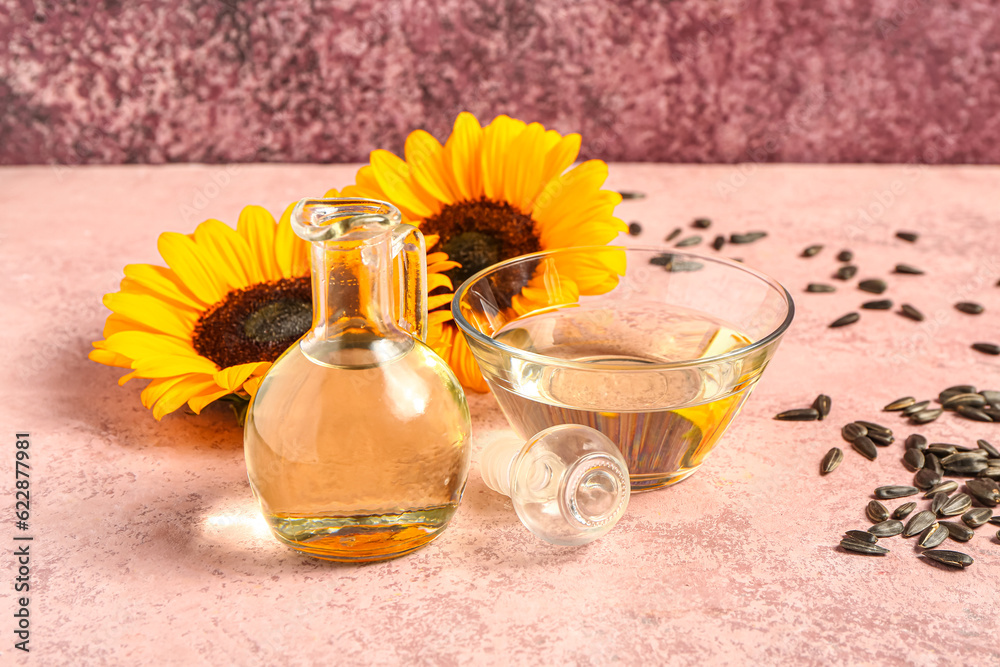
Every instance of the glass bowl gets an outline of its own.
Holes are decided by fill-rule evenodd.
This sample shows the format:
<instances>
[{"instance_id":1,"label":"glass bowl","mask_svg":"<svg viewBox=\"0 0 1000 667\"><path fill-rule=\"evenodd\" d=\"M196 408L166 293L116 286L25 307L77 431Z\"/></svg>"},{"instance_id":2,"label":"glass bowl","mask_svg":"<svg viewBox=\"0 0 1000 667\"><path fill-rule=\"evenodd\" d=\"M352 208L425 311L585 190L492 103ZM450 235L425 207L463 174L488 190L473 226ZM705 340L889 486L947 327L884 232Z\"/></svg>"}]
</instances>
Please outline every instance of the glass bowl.
<instances>
[{"instance_id":1,"label":"glass bowl","mask_svg":"<svg viewBox=\"0 0 1000 667\"><path fill-rule=\"evenodd\" d=\"M794 307L790 295L779 283L760 272L733 261L664 249L609 246L561 248L513 258L477 273L460 286L452 303L453 316L510 425L524 440L553 425L575 423L597 428L616 444L628 462L632 491L652 490L678 482L697 470L738 412L770 360L793 317Z\"/></svg>"}]
</instances>

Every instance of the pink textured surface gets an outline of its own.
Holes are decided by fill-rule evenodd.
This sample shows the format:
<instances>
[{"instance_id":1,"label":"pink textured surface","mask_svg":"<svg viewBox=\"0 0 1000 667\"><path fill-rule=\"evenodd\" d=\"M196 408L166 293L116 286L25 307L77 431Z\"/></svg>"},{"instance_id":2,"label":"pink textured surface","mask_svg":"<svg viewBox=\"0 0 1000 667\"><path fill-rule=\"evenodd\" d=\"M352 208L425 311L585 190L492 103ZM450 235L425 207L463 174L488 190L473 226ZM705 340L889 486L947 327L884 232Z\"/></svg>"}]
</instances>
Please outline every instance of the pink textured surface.
<instances>
[{"instance_id":1,"label":"pink textured surface","mask_svg":"<svg viewBox=\"0 0 1000 667\"><path fill-rule=\"evenodd\" d=\"M36 2L0 0L0 164L93 164L187 162L363 162L374 147L401 151L406 133L421 127L443 139L459 111L470 110L484 122L503 112L584 136L583 155L618 161L707 162L1000 162L1000 1L992 0L934 3L924 0L848 0L594 1L463 0L394 2L313 0L205 1L201 0Z\"/></svg>"},{"instance_id":2,"label":"pink textured surface","mask_svg":"<svg viewBox=\"0 0 1000 667\"><path fill-rule=\"evenodd\" d=\"M11 505L15 430L32 435L31 604L33 664L566 664L871 664L890 665L997 664L1000 660L1000 545L988 525L960 549L977 559L967 571L942 570L918 558L914 540L887 539L891 554L881 559L845 554L836 547L843 530L869 526L863 512L873 487L911 479L899 462L902 438L914 430L879 408L902 394L928 398L955 382L1000 389L1000 360L970 351L972 340L1000 341L1000 242L996 196L1000 168L775 166L757 169L727 198L717 197L718 185L739 173L732 167L611 165L611 186L645 191L649 198L620 206L623 218L642 220L645 232L627 243L657 243L667 231L700 215L714 218L714 233L767 229L768 239L736 249L740 257L785 282L799 311L775 360L737 421L699 472L676 487L636 496L620 525L603 539L583 548L557 548L535 540L520 525L507 500L486 489L475 466L454 523L436 542L403 559L361 567L326 564L294 554L265 533L246 480L239 431L224 408L210 408L200 417L178 412L158 423L139 405L140 384L115 385L121 372L84 359L104 322L101 295L116 288L125 263L157 261L155 238L163 230L191 231L184 206L225 172L229 183L206 197L199 216L233 221L243 203L259 203L278 211L286 202L340 184L354 172L350 166L159 167L9 168L0 170L0 269L4 275L0 420L6 437L0 468ZM804 294L806 282L829 279L841 248L854 249L861 277L885 277L891 286L885 297L914 304L929 316L919 324L889 312L865 311L859 324L831 331L826 324L872 297L843 282L835 294ZM824 479L816 472L823 453L841 441L839 426L858 417L894 426L899 441L871 463L847 448L842 467ZM1000 444L1000 425L972 423L947 415L920 430L932 440L969 444L981 436ZM0 558L5 626L0 663L28 664L11 640L13 557ZM833 396L833 414L823 423L782 423L770 418L781 410L808 405L819 391ZM476 447L506 425L491 396L471 396ZM950 307L960 299L980 301L987 312L974 318ZM897 261L923 267L926 276L890 275ZM898 228L920 232L916 245L892 238ZM797 256L813 242L827 245L814 259ZM3 525L8 552L14 530L8 515Z\"/></svg>"}]
</instances>

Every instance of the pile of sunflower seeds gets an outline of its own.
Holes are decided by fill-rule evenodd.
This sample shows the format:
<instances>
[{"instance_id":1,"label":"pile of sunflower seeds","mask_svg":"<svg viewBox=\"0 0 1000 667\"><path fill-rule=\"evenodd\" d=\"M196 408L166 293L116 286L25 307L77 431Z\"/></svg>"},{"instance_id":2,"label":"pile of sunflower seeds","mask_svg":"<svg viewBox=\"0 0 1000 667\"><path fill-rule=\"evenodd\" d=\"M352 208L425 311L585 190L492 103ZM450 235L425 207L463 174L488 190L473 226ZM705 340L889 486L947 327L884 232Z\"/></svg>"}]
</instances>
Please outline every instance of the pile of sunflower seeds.
<instances>
[{"instance_id":1,"label":"pile of sunflower seeds","mask_svg":"<svg viewBox=\"0 0 1000 667\"><path fill-rule=\"evenodd\" d=\"M937 419L946 411L950 411L966 419L982 422L1000 422L1000 391L994 390L977 391L973 385L955 385L940 392L936 400L940 407L931 407L931 400L918 401L913 397L907 396L894 401L884 407L883 411L897 411L909 419L911 424L923 424Z\"/></svg>"},{"instance_id":2,"label":"pile of sunflower seeds","mask_svg":"<svg viewBox=\"0 0 1000 667\"><path fill-rule=\"evenodd\" d=\"M961 552L937 548L947 539L963 543L973 539L976 529L988 523L1000 526L1000 516L995 516L993 509L1000 505L1000 450L985 439L978 440L976 447L945 443L930 443L922 434L912 434L904 440L903 466L914 474L912 485L889 485L876 488L864 512L873 524L868 530L848 530L839 544L845 551L869 555L883 555L890 552L878 540L894 536L916 537L924 558L952 567L965 568L974 562L973 557ZM977 391L970 385L958 385L944 390L937 398L942 408L928 408L930 401L917 401L911 397L900 398L885 406L883 410L903 412L914 425L934 420L945 410L955 410L964 405L976 404L978 409L997 408L1000 403L1000 391ZM872 461L878 456L878 447L887 447L896 442L891 429L876 423L858 420L847 424L842 429L842 436L861 454ZM908 500L891 511L880 501L914 496L921 493L929 503L928 508L915 512L918 503ZM824 475L833 471L844 458L841 450L835 447L821 461L820 472ZM964 491L959 493L960 482L946 477L964 478ZM937 411L932 417L913 417L929 411ZM944 520L960 516L961 522ZM995 538L1000 544L1000 530Z\"/></svg>"}]
</instances>

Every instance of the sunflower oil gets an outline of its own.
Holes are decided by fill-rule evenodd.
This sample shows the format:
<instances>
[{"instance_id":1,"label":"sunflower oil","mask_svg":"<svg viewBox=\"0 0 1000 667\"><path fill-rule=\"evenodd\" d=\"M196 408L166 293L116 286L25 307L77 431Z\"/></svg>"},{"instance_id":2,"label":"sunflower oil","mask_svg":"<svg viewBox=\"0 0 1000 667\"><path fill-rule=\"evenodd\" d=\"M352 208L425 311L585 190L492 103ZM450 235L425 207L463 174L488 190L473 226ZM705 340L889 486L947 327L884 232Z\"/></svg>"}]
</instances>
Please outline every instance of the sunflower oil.
<instances>
[{"instance_id":1,"label":"sunflower oil","mask_svg":"<svg viewBox=\"0 0 1000 667\"><path fill-rule=\"evenodd\" d=\"M654 369L650 364L705 359L743 348L752 340L722 321L689 309L662 310L662 304L650 307L634 306L612 309L589 306L564 307L510 322L494 334L494 339L519 349L578 364L571 367L513 359L506 381L495 380L490 383L500 406L519 435L525 439L553 425L571 423L594 427L609 437L619 448L628 464L633 491L651 490L681 481L697 469L742 405L764 366L748 362L743 373L740 363L694 364L672 369Z\"/></svg>"},{"instance_id":2,"label":"sunflower oil","mask_svg":"<svg viewBox=\"0 0 1000 667\"><path fill-rule=\"evenodd\" d=\"M374 336L359 335L337 341L337 348L322 356L322 347L313 347L307 356L300 343L292 346L270 369L249 408L245 434L245 449L250 485L275 536L293 548L319 558L342 561L375 561L403 555L429 542L445 528L461 500L469 464L469 414L460 385L444 361L420 340L386 341Z\"/></svg>"}]
</instances>

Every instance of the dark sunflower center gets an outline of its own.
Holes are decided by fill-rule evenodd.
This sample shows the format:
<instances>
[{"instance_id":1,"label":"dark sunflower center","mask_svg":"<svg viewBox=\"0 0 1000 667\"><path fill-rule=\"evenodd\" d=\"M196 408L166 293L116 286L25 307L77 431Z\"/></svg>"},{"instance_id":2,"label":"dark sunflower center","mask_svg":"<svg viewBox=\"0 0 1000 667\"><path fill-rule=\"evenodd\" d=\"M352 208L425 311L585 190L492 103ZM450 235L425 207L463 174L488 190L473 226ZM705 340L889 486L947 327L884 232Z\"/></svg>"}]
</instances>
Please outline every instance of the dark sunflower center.
<instances>
[{"instance_id":1,"label":"dark sunflower center","mask_svg":"<svg viewBox=\"0 0 1000 667\"><path fill-rule=\"evenodd\" d=\"M482 199L448 205L436 216L426 219L421 228L425 234L438 234L440 238L440 248L448 254L449 258L463 264L446 272L456 288L469 277L488 266L512 257L537 251L541 249L531 217L523 214L508 203Z\"/></svg>"},{"instance_id":2,"label":"dark sunflower center","mask_svg":"<svg viewBox=\"0 0 1000 667\"><path fill-rule=\"evenodd\" d=\"M308 276L255 285L248 288L230 291L223 300L201 316L195 327L192 344L198 353L224 368L245 363L274 360L309 329L312 319L311 283Z\"/></svg>"}]
</instances>

